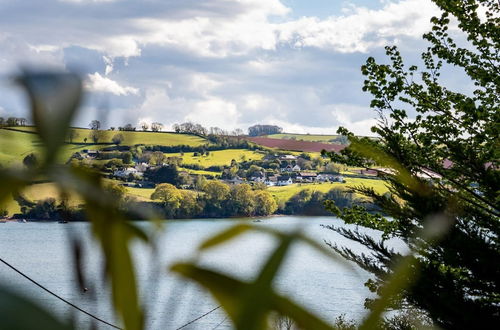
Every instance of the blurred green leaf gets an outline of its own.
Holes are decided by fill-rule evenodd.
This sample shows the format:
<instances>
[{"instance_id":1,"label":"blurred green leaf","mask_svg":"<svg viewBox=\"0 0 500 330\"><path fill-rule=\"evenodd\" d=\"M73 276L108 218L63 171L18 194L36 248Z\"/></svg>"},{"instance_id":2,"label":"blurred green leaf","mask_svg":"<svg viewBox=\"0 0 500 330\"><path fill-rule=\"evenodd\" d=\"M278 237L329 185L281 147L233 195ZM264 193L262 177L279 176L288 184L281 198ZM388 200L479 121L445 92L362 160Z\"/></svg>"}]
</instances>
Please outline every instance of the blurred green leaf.
<instances>
[{"instance_id":1,"label":"blurred green leaf","mask_svg":"<svg viewBox=\"0 0 500 330\"><path fill-rule=\"evenodd\" d=\"M296 239L307 244L322 254L338 262L340 262L345 266L351 269L354 269L350 263L346 261L343 257L339 255L332 250L299 232L295 232L292 234L284 233L278 230L269 227L261 226L256 226L248 224L237 224L209 238L200 245L198 249L203 250L208 249L227 242L232 239L233 239L242 234L247 233L250 231L254 231L272 235L279 239L283 239L291 235Z\"/></svg>"},{"instance_id":2,"label":"blurred green leaf","mask_svg":"<svg viewBox=\"0 0 500 330\"><path fill-rule=\"evenodd\" d=\"M56 319L54 316L29 300L20 296L1 286L0 287L0 329L33 330L31 329L50 330L64 330L73 329L73 327Z\"/></svg>"},{"instance_id":3,"label":"blurred green leaf","mask_svg":"<svg viewBox=\"0 0 500 330\"><path fill-rule=\"evenodd\" d=\"M247 224L238 224L233 226L226 230L224 230L208 239L201 244L198 249L201 250L208 249L220 244L224 243L250 230L254 229L253 227Z\"/></svg>"},{"instance_id":4,"label":"blurred green leaf","mask_svg":"<svg viewBox=\"0 0 500 330\"><path fill-rule=\"evenodd\" d=\"M33 72L27 71L16 80L27 90L31 103L33 120L37 128L37 131L45 147L45 163L48 164L54 162L60 147L64 144L67 133L74 115L79 105L82 95L82 82L78 75L71 73Z\"/></svg>"},{"instance_id":5,"label":"blurred green leaf","mask_svg":"<svg viewBox=\"0 0 500 330\"><path fill-rule=\"evenodd\" d=\"M258 320L249 320L249 324L238 324L242 318L241 311L244 301L248 296L248 292L256 291L255 283L246 283L211 270L187 263L178 263L171 267L171 270L193 280L208 289L225 310L235 325L238 330L243 329L262 329L266 327L257 328L258 324ZM312 314L302 307L292 302L288 299L275 293L271 288L261 295L265 295L267 309L266 314L272 311L275 311L282 315L287 316L294 320L301 329L321 330L334 329L324 321ZM248 304L256 305L260 302L254 301L249 301ZM281 251L276 254L277 260L282 251ZM272 269L275 266L273 261Z\"/></svg>"}]
</instances>

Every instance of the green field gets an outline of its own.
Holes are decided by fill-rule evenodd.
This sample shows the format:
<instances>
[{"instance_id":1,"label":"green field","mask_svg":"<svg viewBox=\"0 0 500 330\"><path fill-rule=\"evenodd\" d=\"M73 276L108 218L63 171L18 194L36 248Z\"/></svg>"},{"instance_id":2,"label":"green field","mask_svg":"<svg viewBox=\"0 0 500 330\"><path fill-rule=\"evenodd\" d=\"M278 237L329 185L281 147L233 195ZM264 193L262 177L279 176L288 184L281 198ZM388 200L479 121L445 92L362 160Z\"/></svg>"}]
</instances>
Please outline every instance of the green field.
<instances>
[{"instance_id":1,"label":"green field","mask_svg":"<svg viewBox=\"0 0 500 330\"><path fill-rule=\"evenodd\" d=\"M184 164L197 164L204 167L224 165L230 165L232 160L233 159L238 162L245 160L259 160L263 158L265 154L254 151L245 149L225 149L227 150L210 151L208 156L197 156L195 157L193 152L187 152L182 155L182 157L180 153L170 153L164 154L168 157L178 157L182 158Z\"/></svg>"},{"instance_id":2,"label":"green field","mask_svg":"<svg viewBox=\"0 0 500 330\"><path fill-rule=\"evenodd\" d=\"M0 129L0 164L5 165L20 165L24 157L31 153L37 153L40 151L41 145L40 141L37 135L30 133ZM99 149L105 147L98 145L82 145L66 144L63 148L59 156L59 161L63 163L66 162L73 153L86 149Z\"/></svg>"},{"instance_id":3,"label":"green field","mask_svg":"<svg viewBox=\"0 0 500 330\"><path fill-rule=\"evenodd\" d=\"M268 138L281 139L292 139L315 142L330 143L330 140L337 138L340 135L323 135L301 134L296 134L283 133L279 134L274 134L265 136Z\"/></svg>"},{"instance_id":4,"label":"green field","mask_svg":"<svg viewBox=\"0 0 500 330\"><path fill-rule=\"evenodd\" d=\"M152 193L153 193L155 189L153 188L142 188L130 187L126 187L127 193L132 196L142 201L151 201L150 197Z\"/></svg>"},{"instance_id":5,"label":"green field","mask_svg":"<svg viewBox=\"0 0 500 330\"><path fill-rule=\"evenodd\" d=\"M211 175L216 177L217 176L221 176L222 173L220 172L211 171L201 170L196 170L180 167L177 169L180 171L185 171L191 174L202 175Z\"/></svg>"},{"instance_id":6,"label":"green field","mask_svg":"<svg viewBox=\"0 0 500 330\"><path fill-rule=\"evenodd\" d=\"M124 139L121 144L130 146L137 144L151 145L172 146L181 145L198 146L209 143L208 141L200 137L192 135L162 132L123 131L118 131L102 130L103 137L97 143L112 143L112 137L119 133L123 135ZM87 143L91 144L92 140L88 135L92 132L90 129L74 128L78 135L72 142L75 143L84 143L84 139L87 138ZM15 129L26 131L34 131L34 127L20 127Z\"/></svg>"},{"instance_id":7,"label":"green field","mask_svg":"<svg viewBox=\"0 0 500 330\"><path fill-rule=\"evenodd\" d=\"M287 186L279 186L269 187L268 190L271 194L277 198L279 202L285 202L293 196L302 190L307 189L314 191L318 191L326 193L333 188L338 187L345 188L363 185L368 187L372 187L376 192L380 193L384 193L388 191L384 181L380 180L359 178L345 178L346 183L335 182L331 183L303 184L294 184Z\"/></svg>"},{"instance_id":8,"label":"green field","mask_svg":"<svg viewBox=\"0 0 500 330\"><path fill-rule=\"evenodd\" d=\"M38 149L40 143L38 137L34 134L25 133L6 130L0 128L0 164L6 165L21 164L23 158L30 153Z\"/></svg>"}]
</instances>

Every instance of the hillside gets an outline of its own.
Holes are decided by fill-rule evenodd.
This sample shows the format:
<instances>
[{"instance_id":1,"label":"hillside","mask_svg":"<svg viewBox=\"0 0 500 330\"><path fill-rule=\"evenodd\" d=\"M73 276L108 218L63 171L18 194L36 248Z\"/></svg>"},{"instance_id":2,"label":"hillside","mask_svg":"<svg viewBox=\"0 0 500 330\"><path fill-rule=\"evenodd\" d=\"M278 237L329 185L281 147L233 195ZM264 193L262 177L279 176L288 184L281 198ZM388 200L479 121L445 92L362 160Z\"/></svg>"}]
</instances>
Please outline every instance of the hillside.
<instances>
[{"instance_id":1,"label":"hillside","mask_svg":"<svg viewBox=\"0 0 500 330\"><path fill-rule=\"evenodd\" d=\"M323 150L340 152L339 151L345 148L345 146L336 144L326 143L307 141L302 141L286 139L281 139L265 137L249 137L248 140L252 142L266 147L280 149L285 150L307 152L320 152Z\"/></svg>"},{"instance_id":2,"label":"hillside","mask_svg":"<svg viewBox=\"0 0 500 330\"><path fill-rule=\"evenodd\" d=\"M284 133L279 134L275 134L263 136L265 137L275 139L286 139L302 141L318 142L325 143L329 143L342 144L337 141L340 136L338 135L332 135L304 134Z\"/></svg>"},{"instance_id":3,"label":"hillside","mask_svg":"<svg viewBox=\"0 0 500 330\"><path fill-rule=\"evenodd\" d=\"M112 144L112 138L117 134L123 134L124 139L121 145L131 146L138 144L150 145L171 146L181 145L198 146L209 143L206 139L193 135L167 132L133 131L118 131L102 130L102 136L97 143L102 144ZM72 143L76 144L80 144L84 143L84 139L87 138L87 143L91 144L92 140L89 135L93 130L81 128L76 128L72 129L78 134L73 140ZM33 132L35 127L20 127L15 130L29 132Z\"/></svg>"}]
</instances>

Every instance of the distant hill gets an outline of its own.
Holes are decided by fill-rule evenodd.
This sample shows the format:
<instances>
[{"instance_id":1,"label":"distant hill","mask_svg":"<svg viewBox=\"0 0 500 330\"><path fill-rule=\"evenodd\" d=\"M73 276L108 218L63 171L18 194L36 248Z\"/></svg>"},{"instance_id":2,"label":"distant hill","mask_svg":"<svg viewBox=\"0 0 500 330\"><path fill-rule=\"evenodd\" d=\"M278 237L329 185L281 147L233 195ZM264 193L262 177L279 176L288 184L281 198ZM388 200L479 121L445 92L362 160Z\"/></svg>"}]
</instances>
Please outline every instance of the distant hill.
<instances>
[{"instance_id":1,"label":"distant hill","mask_svg":"<svg viewBox=\"0 0 500 330\"><path fill-rule=\"evenodd\" d=\"M339 152L346 147L346 145L334 144L330 143L326 143L307 141L303 141L288 139L282 139L266 137L249 137L248 140L259 145L271 148L275 148L285 150L295 151L310 152L321 152L322 150L333 151Z\"/></svg>"},{"instance_id":2,"label":"distant hill","mask_svg":"<svg viewBox=\"0 0 500 330\"><path fill-rule=\"evenodd\" d=\"M324 143L345 144L345 138L343 138L339 135L332 135L306 134L284 133L276 134L264 136L265 137L275 139L288 139L301 141L319 142Z\"/></svg>"},{"instance_id":3,"label":"distant hill","mask_svg":"<svg viewBox=\"0 0 500 330\"><path fill-rule=\"evenodd\" d=\"M209 141L201 137L188 134L182 134L170 132L130 131L102 130L102 137L97 143L106 143L111 144L113 136L119 133L123 135L124 141L120 144L123 145L130 146L138 144L150 145L173 146L179 145L198 146L205 144L209 144ZM84 139L87 138L87 142L90 143L92 139L88 136L93 130L82 128L73 128L73 130L77 132L78 136L73 139L73 143L84 143ZM29 132L33 132L35 127L16 127L15 130Z\"/></svg>"}]
</instances>

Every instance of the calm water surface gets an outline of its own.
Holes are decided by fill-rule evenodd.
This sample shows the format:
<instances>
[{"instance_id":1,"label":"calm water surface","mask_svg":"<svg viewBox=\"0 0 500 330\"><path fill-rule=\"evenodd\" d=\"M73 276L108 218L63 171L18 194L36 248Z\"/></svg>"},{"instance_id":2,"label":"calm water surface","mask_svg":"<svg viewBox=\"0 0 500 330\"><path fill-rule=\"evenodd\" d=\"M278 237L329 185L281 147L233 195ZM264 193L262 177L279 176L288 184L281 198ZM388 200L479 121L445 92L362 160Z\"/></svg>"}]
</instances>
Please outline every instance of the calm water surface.
<instances>
[{"instance_id":1,"label":"calm water surface","mask_svg":"<svg viewBox=\"0 0 500 330\"><path fill-rule=\"evenodd\" d=\"M88 223L8 223L0 225L0 250L1 257L60 295L102 318L115 322L109 303L107 291L102 279L102 260L90 236ZM133 248L142 295L147 304L147 324L149 329L174 329L217 306L208 293L193 283L184 281L167 271L169 264L192 257L199 243L217 232L237 222L250 220L221 219L205 220L166 221L164 228L157 236L155 251L138 243ZM294 299L328 321L342 314L358 320L364 315L363 301L370 294L363 284L370 275L358 268L352 269L332 261L304 244L296 244L292 249L274 284L279 292ZM275 239L264 234L252 233L202 254L201 262L205 265L244 279L252 279L276 245ZM301 227L307 234L318 242L331 241L341 245L349 246L358 251L363 249L332 231L322 228L321 224L344 226L343 222L332 217L271 217L254 224L286 231ZM27 296L34 297L43 306L55 311L62 317L72 317L76 319L80 328L87 329L90 325L90 320L39 289L0 263L0 281ZM70 244L72 238L81 241L85 251L83 262L88 281L89 292L84 293L77 289L73 268ZM184 329L231 329L231 324L220 309ZM139 223L146 228L151 226L147 223ZM109 327L99 325L100 330Z\"/></svg>"}]
</instances>

